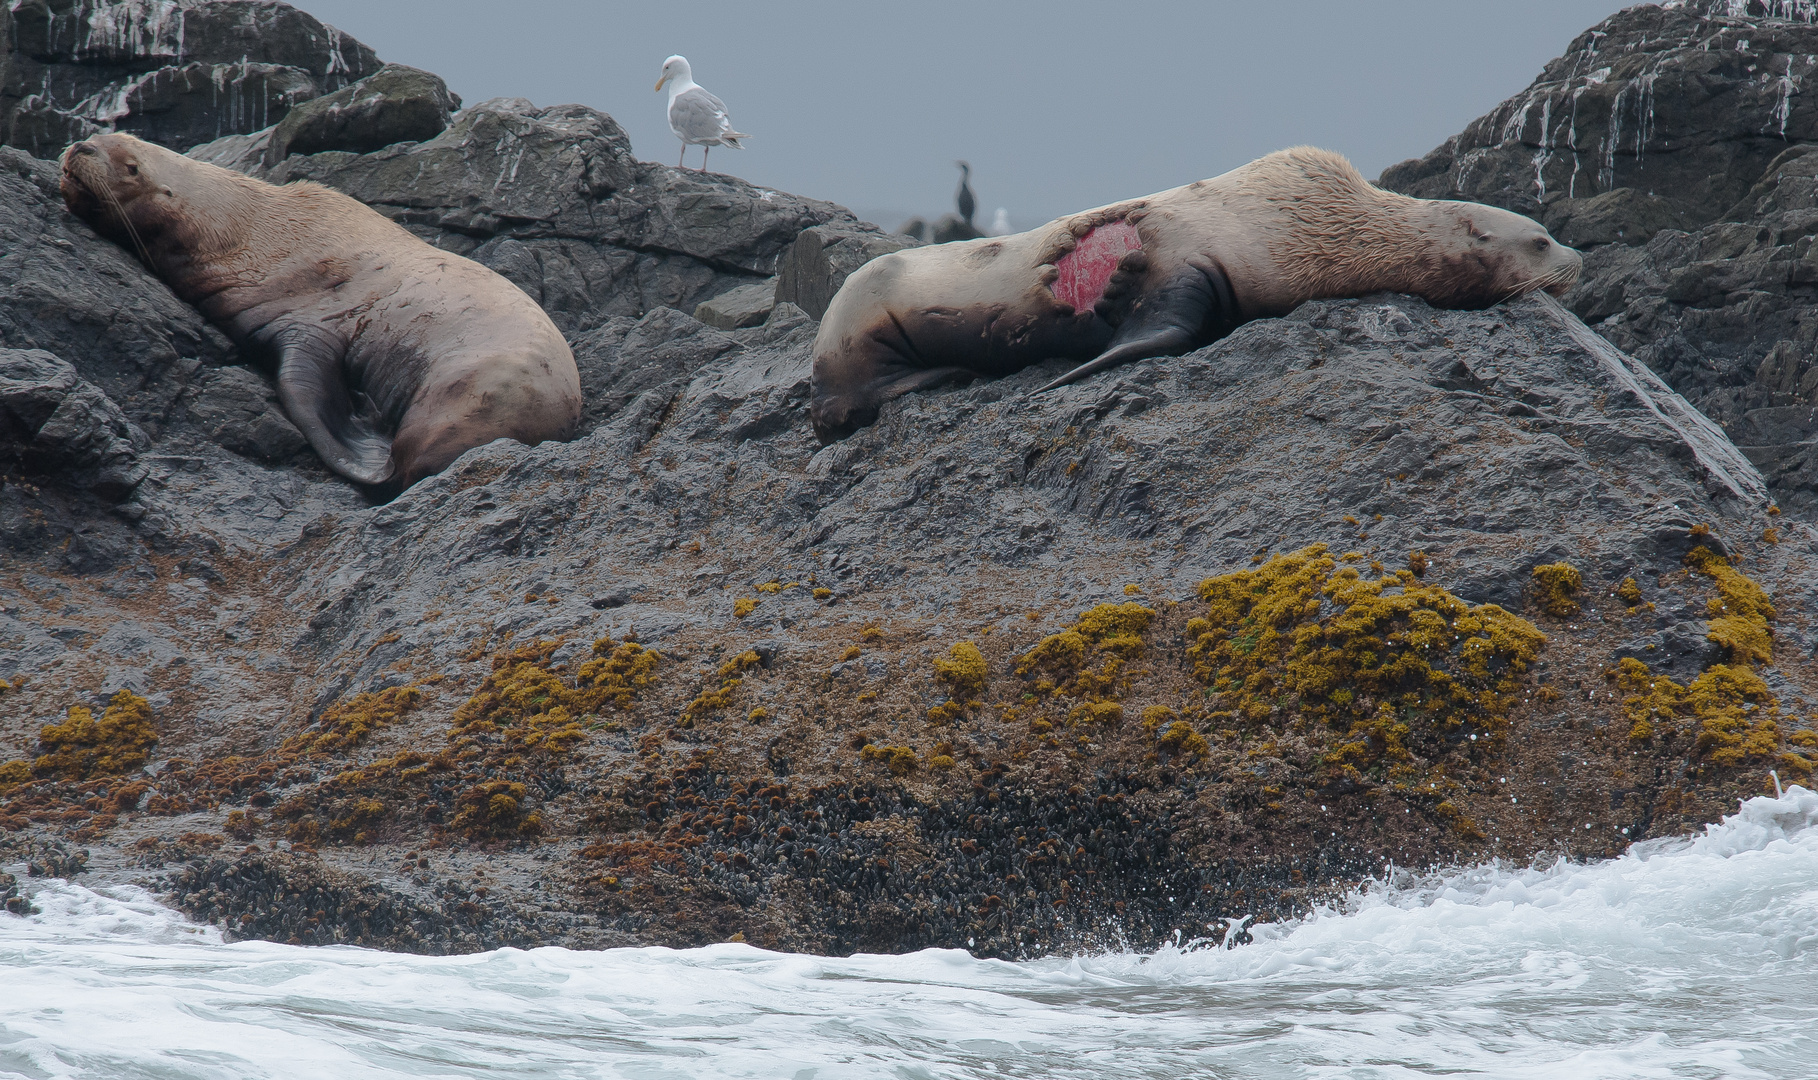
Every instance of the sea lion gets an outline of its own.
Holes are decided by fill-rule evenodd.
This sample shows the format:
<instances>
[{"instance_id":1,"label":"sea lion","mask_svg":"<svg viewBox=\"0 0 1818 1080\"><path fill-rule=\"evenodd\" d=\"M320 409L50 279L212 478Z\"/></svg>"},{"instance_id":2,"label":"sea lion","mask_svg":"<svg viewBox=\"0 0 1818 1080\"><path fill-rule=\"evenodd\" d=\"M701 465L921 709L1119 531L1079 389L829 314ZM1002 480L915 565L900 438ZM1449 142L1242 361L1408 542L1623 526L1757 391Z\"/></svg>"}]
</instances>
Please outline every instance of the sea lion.
<instances>
[{"instance_id":1,"label":"sea lion","mask_svg":"<svg viewBox=\"0 0 1818 1080\"><path fill-rule=\"evenodd\" d=\"M1442 308L1485 307L1539 289L1560 295L1575 283L1582 260L1529 218L1483 204L1412 199L1371 186L1344 157L1311 146L1274 153L1215 178L1062 218L1024 234L897 251L868 263L848 277L829 305L814 343L811 424L824 444L871 423L884 403L905 393L976 377L1000 377L1047 359L1091 359L1041 389L1046 390L1132 360L1183 353L1206 345L1248 319L1284 315L1305 300L1392 291L1415 294Z\"/></svg>"},{"instance_id":2,"label":"sea lion","mask_svg":"<svg viewBox=\"0 0 1818 1080\"><path fill-rule=\"evenodd\" d=\"M393 494L446 467L464 451L504 436L528 444L570 436L582 408L578 371L568 344L541 308L508 280L475 262L434 248L370 208L339 192L308 181L278 187L122 134L109 133L74 144L62 154L61 192L70 211L109 238L134 251L148 268L248 353L275 368L279 401L328 467L351 480Z\"/></svg>"}]
</instances>

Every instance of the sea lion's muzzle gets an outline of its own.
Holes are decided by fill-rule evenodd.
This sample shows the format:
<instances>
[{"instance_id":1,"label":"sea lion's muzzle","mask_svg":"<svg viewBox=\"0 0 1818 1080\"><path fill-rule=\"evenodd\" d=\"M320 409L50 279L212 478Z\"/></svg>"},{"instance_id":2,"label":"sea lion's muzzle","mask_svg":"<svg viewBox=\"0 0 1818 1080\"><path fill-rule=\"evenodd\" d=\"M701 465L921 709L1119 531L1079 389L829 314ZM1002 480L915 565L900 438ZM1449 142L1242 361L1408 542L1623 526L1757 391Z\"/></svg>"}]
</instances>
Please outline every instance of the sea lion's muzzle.
<instances>
[{"instance_id":1,"label":"sea lion's muzzle","mask_svg":"<svg viewBox=\"0 0 1818 1080\"><path fill-rule=\"evenodd\" d=\"M97 185L106 183L106 157L99 148L86 141L69 146L60 158L60 192L71 212L87 219L92 208L98 207L101 201Z\"/></svg>"}]
</instances>

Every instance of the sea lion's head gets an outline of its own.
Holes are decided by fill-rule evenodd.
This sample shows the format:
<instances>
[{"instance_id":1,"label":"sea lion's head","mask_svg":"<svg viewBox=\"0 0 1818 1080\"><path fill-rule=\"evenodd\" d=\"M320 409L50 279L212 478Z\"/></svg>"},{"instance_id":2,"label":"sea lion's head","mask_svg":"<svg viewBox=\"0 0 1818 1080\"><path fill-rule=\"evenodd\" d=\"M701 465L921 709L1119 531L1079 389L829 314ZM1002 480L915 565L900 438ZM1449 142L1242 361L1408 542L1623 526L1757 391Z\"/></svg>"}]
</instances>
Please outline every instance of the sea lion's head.
<instances>
[{"instance_id":1,"label":"sea lion's head","mask_svg":"<svg viewBox=\"0 0 1818 1080\"><path fill-rule=\"evenodd\" d=\"M819 442L824 446L845 438L861 428L874 424L881 409L881 393L863 387L858 393L844 394L822 390L810 402L809 416L811 425Z\"/></svg>"},{"instance_id":2,"label":"sea lion's head","mask_svg":"<svg viewBox=\"0 0 1818 1080\"><path fill-rule=\"evenodd\" d=\"M1429 296L1444 306L1471 307L1488 306L1539 291L1561 297L1577 283L1583 262L1577 251L1558 243L1545 228L1532 219L1503 209L1474 203L1436 202L1449 262L1466 270L1458 279L1467 291L1454 305Z\"/></svg>"},{"instance_id":3,"label":"sea lion's head","mask_svg":"<svg viewBox=\"0 0 1818 1080\"><path fill-rule=\"evenodd\" d=\"M179 157L173 152L122 133L102 133L69 146L61 157L61 192L67 208L102 235L138 253L149 264L151 257L148 247L170 227L178 201L170 177L160 174L171 171L166 158Z\"/></svg>"}]
</instances>

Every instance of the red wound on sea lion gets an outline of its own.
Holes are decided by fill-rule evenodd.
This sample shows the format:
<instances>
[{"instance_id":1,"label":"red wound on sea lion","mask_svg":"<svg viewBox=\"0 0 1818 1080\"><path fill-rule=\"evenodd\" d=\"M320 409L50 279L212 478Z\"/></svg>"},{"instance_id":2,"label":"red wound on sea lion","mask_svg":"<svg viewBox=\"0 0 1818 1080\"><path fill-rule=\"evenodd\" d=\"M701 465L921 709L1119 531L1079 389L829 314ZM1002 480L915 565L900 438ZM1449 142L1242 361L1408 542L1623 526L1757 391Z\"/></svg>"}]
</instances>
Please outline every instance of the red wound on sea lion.
<instances>
[{"instance_id":1,"label":"red wound on sea lion","mask_svg":"<svg viewBox=\"0 0 1818 1080\"><path fill-rule=\"evenodd\" d=\"M1142 245L1136 227L1121 220L1099 226L1080 239L1076 246L1055 264L1058 274L1051 289L1057 300L1070 305L1077 311L1088 311L1103 295L1108 282L1124 256L1130 252L1141 250Z\"/></svg>"}]
</instances>

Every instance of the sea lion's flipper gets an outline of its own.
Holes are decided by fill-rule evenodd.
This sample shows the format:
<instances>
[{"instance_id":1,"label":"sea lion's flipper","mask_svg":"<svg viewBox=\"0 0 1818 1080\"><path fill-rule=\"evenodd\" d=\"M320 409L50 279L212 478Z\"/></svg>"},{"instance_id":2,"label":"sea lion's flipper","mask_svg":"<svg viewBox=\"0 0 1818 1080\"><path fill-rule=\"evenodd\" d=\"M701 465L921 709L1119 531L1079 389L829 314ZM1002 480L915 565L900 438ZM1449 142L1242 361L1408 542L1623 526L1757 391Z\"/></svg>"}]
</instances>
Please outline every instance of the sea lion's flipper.
<instances>
[{"instance_id":1,"label":"sea lion's flipper","mask_svg":"<svg viewBox=\"0 0 1818 1080\"><path fill-rule=\"evenodd\" d=\"M1228 280L1222 270L1209 260L1193 259L1141 298L1119 328L1105 351L1092 360L1073 369L1037 390L1037 394L1071 383L1095 373L1139 359L1182 354L1216 339L1237 323L1239 315Z\"/></svg>"},{"instance_id":2,"label":"sea lion's flipper","mask_svg":"<svg viewBox=\"0 0 1818 1080\"><path fill-rule=\"evenodd\" d=\"M343 367L345 344L320 326L290 321L259 334L256 339L273 350L277 358L277 391L286 413L331 470L364 485L380 485L393 477L392 439L377 428L370 410L357 409L346 385Z\"/></svg>"},{"instance_id":3,"label":"sea lion's flipper","mask_svg":"<svg viewBox=\"0 0 1818 1080\"><path fill-rule=\"evenodd\" d=\"M982 378L977 372L963 367L948 366L919 371L900 376L877 385L875 390L879 405L914 392L930 389L951 383L963 383Z\"/></svg>"}]
</instances>

